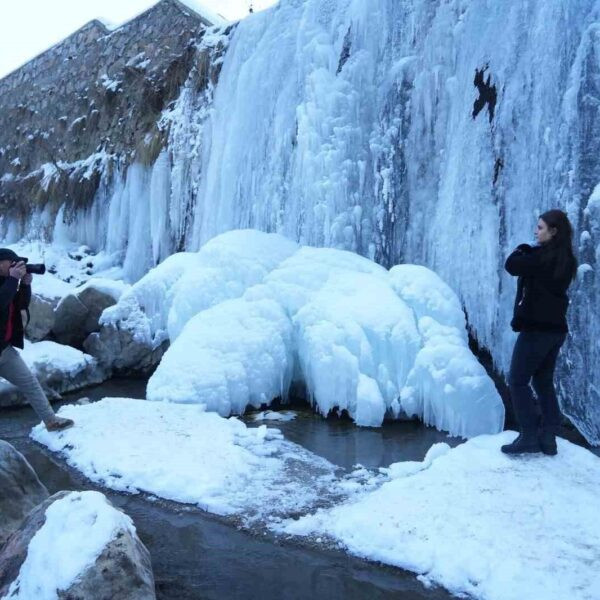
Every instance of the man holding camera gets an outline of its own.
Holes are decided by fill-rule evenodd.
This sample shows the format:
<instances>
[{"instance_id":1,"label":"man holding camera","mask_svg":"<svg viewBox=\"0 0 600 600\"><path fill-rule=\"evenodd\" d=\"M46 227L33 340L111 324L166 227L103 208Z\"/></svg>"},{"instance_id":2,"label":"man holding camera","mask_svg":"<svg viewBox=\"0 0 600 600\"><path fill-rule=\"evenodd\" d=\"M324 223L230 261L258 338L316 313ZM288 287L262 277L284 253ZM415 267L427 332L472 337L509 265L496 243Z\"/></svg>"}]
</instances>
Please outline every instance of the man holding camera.
<instances>
[{"instance_id":1,"label":"man holding camera","mask_svg":"<svg viewBox=\"0 0 600 600\"><path fill-rule=\"evenodd\" d=\"M30 304L32 275L26 268L27 258L20 257L10 249L0 248L0 375L19 389L45 424L48 431L58 431L74 425L72 420L57 416L50 405L39 382L14 347L24 348L24 331L21 310L26 310Z\"/></svg>"}]
</instances>

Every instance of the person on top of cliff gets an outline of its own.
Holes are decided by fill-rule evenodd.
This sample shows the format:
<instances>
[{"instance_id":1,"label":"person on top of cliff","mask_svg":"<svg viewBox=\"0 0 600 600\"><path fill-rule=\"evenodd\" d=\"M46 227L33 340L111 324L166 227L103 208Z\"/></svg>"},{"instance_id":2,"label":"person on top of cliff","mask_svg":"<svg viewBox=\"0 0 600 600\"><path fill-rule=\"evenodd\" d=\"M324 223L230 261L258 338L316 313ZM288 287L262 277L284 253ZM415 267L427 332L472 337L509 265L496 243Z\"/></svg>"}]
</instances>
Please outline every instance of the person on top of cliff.
<instances>
[{"instance_id":1,"label":"person on top of cliff","mask_svg":"<svg viewBox=\"0 0 600 600\"><path fill-rule=\"evenodd\" d=\"M70 427L74 424L72 420L60 417L55 414L39 382L15 349L24 347L24 331L21 310L26 310L30 304L32 275L26 272L25 260L9 249L0 248L0 375L19 389L45 424L48 431L57 431Z\"/></svg>"},{"instance_id":2,"label":"person on top of cliff","mask_svg":"<svg viewBox=\"0 0 600 600\"><path fill-rule=\"evenodd\" d=\"M538 243L533 247L527 244L520 244L506 260L505 268L511 275L519 277L511 325L514 331L520 332L514 347L509 374L509 385L512 403L519 426L520 434L513 443L501 447L504 453L513 454L542 452L548 455L557 454L556 436L559 430L561 415L553 381L556 359L568 333L566 314L569 302L567 290L577 272L577 262L572 249L572 226L566 214L562 210L553 209L542 214L539 218L535 234ZM541 416L540 422L530 385L530 380L537 395Z\"/></svg>"}]
</instances>

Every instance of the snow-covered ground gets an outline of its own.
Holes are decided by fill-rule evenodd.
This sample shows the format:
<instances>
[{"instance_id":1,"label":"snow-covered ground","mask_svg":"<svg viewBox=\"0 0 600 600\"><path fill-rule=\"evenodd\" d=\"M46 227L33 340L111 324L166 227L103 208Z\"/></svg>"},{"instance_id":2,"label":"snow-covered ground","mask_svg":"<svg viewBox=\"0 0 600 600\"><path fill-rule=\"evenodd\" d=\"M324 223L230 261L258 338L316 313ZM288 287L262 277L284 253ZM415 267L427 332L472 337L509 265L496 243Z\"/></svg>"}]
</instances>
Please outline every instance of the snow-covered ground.
<instances>
[{"instance_id":1,"label":"snow-covered ground","mask_svg":"<svg viewBox=\"0 0 600 600\"><path fill-rule=\"evenodd\" d=\"M32 538L27 549L27 556L20 569L18 576L11 585L5 598L13 600L56 600L58 596L57 592L67 590L84 570L93 564L106 546L121 531L128 531L134 534L135 528L130 518L120 511L110 506L103 494L94 491L72 492L52 503L46 510L45 522Z\"/></svg>"},{"instance_id":2,"label":"snow-covered ground","mask_svg":"<svg viewBox=\"0 0 600 600\"><path fill-rule=\"evenodd\" d=\"M600 495L600 459L588 451L563 440L559 440L559 454L555 457L535 456L516 458L502 454L499 447L515 438L512 431L497 435L477 437L453 449L444 444L434 445L422 463L407 462L394 464L382 471L391 478L378 489L338 506L277 526L278 530L290 534L329 538L339 543L352 554L417 572L424 583L437 583L457 594L466 594L484 600L597 600L600 596L600 521L598 517L598 499Z\"/></svg>"},{"instance_id":3,"label":"snow-covered ground","mask_svg":"<svg viewBox=\"0 0 600 600\"><path fill-rule=\"evenodd\" d=\"M308 537L317 543L334 544L357 556L414 571L425 585L438 584L453 592L485 600L597 600L600 589L600 522L597 517L597 500L600 495L600 459L586 450L560 439L557 457L539 455L516 458L504 455L499 447L515 438L513 432L478 436L453 449L443 442L433 445L422 462L399 462L373 472L359 466L349 474L284 438L278 430L263 426L251 428L236 419L202 411L199 406L158 403L114 397L90 405L62 407L60 414L75 419L76 427L60 433L48 433L41 425L33 429L31 437L64 457L67 462L98 484L129 493L143 492L178 502L191 503L211 512L238 518L248 526L265 525L279 535Z\"/></svg>"},{"instance_id":4,"label":"snow-covered ground","mask_svg":"<svg viewBox=\"0 0 600 600\"><path fill-rule=\"evenodd\" d=\"M359 425L380 426L385 416L394 418L419 417L429 424L463 437L501 431L505 409L493 383L469 348L464 314L456 294L433 272L417 265L399 265L388 271L374 262L350 252L325 248L302 247L277 234L267 234L253 230L235 230L213 238L197 253L179 253L168 258L125 292L117 304L103 312L101 324L130 331L136 340L153 349L169 338L171 345L148 384L147 399L202 404L224 416L243 413L249 405L258 408L276 398L287 399L292 381L305 381L311 399L322 415L345 409Z\"/></svg>"},{"instance_id":5,"label":"snow-covered ground","mask_svg":"<svg viewBox=\"0 0 600 600\"><path fill-rule=\"evenodd\" d=\"M75 419L76 426L58 434L48 432L41 424L32 430L32 437L53 451L61 453L70 465L76 468L93 481L116 490L132 493L143 492L173 501L194 504L205 510L222 515L237 515L243 518L268 520L275 517L306 512L332 494L339 498L340 493L334 485L336 468L325 460L284 439L279 431L265 426L250 428L235 418L225 419L216 414L202 411L200 407L148 402L123 398L107 398L99 402L82 406L64 406L58 414Z\"/></svg>"}]
</instances>

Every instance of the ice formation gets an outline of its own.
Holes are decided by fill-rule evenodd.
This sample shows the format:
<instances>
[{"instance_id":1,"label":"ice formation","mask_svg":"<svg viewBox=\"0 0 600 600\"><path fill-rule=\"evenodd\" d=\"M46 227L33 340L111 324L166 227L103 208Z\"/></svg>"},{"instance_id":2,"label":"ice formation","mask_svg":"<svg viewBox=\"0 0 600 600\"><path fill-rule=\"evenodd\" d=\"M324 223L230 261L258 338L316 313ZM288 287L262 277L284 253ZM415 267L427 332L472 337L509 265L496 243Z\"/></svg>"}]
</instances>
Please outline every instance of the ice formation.
<instances>
[{"instance_id":1,"label":"ice formation","mask_svg":"<svg viewBox=\"0 0 600 600\"><path fill-rule=\"evenodd\" d=\"M197 253L174 254L125 292L114 307L107 308L100 319L105 325L127 330L154 347L168 338L170 346L148 383L147 396L149 400L199 404L222 415L242 414L248 406L259 407L277 398L287 400L292 382L304 382L310 399L324 416L333 410L346 410L359 425L379 426L386 417L418 417L439 428L464 437L502 430L504 415L503 405L494 385L468 347L465 318L456 295L439 277L425 267L399 264L390 271L355 253L329 248L299 247L283 236L251 230L234 230L213 238Z\"/></svg>"}]
</instances>

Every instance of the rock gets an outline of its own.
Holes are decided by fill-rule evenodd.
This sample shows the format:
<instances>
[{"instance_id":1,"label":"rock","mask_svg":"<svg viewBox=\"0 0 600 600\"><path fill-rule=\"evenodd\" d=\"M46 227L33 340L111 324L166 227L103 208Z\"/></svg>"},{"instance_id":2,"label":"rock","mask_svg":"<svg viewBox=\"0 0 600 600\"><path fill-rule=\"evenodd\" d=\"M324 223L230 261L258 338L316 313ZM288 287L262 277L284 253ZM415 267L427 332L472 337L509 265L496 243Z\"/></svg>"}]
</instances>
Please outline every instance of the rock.
<instances>
[{"instance_id":1,"label":"rock","mask_svg":"<svg viewBox=\"0 0 600 600\"><path fill-rule=\"evenodd\" d=\"M26 343L25 349L21 352L21 356L40 382L49 400L52 401L60 399L62 394L100 383L108 378L110 374L107 370L103 368L95 358L76 349L49 341L33 343ZM16 387L0 378L0 406L14 406L27 403L25 399Z\"/></svg>"},{"instance_id":2,"label":"rock","mask_svg":"<svg viewBox=\"0 0 600 600\"><path fill-rule=\"evenodd\" d=\"M62 343L80 347L88 335L99 330L99 318L104 309L116 304L115 292L99 288L90 283L70 294L62 298L55 310L55 322L53 330L56 340Z\"/></svg>"},{"instance_id":3,"label":"rock","mask_svg":"<svg viewBox=\"0 0 600 600\"><path fill-rule=\"evenodd\" d=\"M55 322L52 330L57 341L64 344L73 345L77 345L78 340L81 343L85 337L83 333L84 326L89 312L85 304L74 294L69 294L60 300L55 311Z\"/></svg>"},{"instance_id":4,"label":"rock","mask_svg":"<svg viewBox=\"0 0 600 600\"><path fill-rule=\"evenodd\" d=\"M0 549L9 535L20 526L26 515L37 505L48 497L48 492L44 486L39 480L35 472L23 455L7 442L0 440Z\"/></svg>"},{"instance_id":5,"label":"rock","mask_svg":"<svg viewBox=\"0 0 600 600\"><path fill-rule=\"evenodd\" d=\"M149 553L137 535L134 528L121 525L93 563L84 567L82 571L75 577L67 589L56 590L58 598L65 600L149 600L155 599L154 580ZM0 552L0 597L6 595L12 583L19 578L22 566L27 558L29 543L46 522L46 510L57 501L65 499L71 495L74 502L85 502L99 492L74 492L62 491L49 498L32 510L19 528L9 538ZM89 522L81 521L77 524L81 529L65 531L68 540L92 534L93 520ZM53 536L48 552L64 547L65 541ZM44 581L52 577L52 573L40 573L39 577ZM120 513L104 498L109 510Z\"/></svg>"},{"instance_id":6,"label":"rock","mask_svg":"<svg viewBox=\"0 0 600 600\"><path fill-rule=\"evenodd\" d=\"M30 308L30 319L25 332L28 339L34 342L46 339L54 327L55 321L55 308L58 303L58 298L54 299L49 299L40 295L34 294L31 299Z\"/></svg>"},{"instance_id":7,"label":"rock","mask_svg":"<svg viewBox=\"0 0 600 600\"><path fill-rule=\"evenodd\" d=\"M90 334L83 344L85 351L96 358L103 367L108 370L113 370L120 373L150 373L160 361L162 356L168 347L168 340L156 348L137 340L131 331L120 329L111 324L103 326L99 332Z\"/></svg>"}]
</instances>

